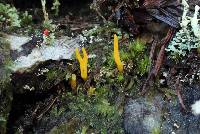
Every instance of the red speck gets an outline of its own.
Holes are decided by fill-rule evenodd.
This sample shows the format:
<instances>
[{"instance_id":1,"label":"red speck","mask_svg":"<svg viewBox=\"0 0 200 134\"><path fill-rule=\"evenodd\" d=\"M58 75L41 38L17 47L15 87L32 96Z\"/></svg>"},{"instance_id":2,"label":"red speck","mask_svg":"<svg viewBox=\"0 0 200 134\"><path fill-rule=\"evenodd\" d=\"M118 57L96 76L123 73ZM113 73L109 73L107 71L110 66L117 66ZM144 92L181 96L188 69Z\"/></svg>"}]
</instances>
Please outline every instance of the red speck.
<instances>
[{"instance_id":1,"label":"red speck","mask_svg":"<svg viewBox=\"0 0 200 134\"><path fill-rule=\"evenodd\" d=\"M48 29L45 29L43 32L44 35L47 36L49 35L49 33Z\"/></svg>"}]
</instances>

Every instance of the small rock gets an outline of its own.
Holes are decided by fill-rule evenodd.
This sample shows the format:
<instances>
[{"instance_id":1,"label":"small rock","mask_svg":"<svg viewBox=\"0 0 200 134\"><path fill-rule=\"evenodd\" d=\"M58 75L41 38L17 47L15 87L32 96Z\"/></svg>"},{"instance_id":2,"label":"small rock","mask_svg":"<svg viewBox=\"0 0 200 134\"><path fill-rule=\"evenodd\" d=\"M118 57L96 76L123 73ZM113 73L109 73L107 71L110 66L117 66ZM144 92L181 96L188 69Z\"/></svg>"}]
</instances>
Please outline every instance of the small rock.
<instances>
[{"instance_id":1,"label":"small rock","mask_svg":"<svg viewBox=\"0 0 200 134\"><path fill-rule=\"evenodd\" d=\"M155 129L160 129L161 119L161 110L163 101L161 97L162 96L157 96L152 99L152 102L148 101L148 99L143 97L133 100L133 99L128 100L128 101L125 107L124 118L124 124L125 132L128 134L149 134Z\"/></svg>"}]
</instances>

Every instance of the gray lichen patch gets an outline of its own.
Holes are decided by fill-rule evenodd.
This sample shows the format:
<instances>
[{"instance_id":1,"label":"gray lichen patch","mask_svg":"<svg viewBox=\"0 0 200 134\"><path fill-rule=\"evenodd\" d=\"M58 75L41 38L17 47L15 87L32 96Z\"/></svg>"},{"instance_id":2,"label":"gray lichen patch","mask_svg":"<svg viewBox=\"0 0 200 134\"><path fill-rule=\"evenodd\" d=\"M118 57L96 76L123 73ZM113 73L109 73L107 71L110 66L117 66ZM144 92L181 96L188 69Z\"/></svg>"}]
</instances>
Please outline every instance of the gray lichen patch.
<instances>
[{"instance_id":1,"label":"gray lichen patch","mask_svg":"<svg viewBox=\"0 0 200 134\"><path fill-rule=\"evenodd\" d=\"M128 133L132 134L139 133L148 134L158 129L159 130L161 125L162 119L162 106L164 103L162 96L158 95L159 96L155 96L152 100L154 101L148 101L148 99L146 98L131 99L128 100L126 106L125 104L124 119L124 124L125 132Z\"/></svg>"},{"instance_id":2,"label":"gray lichen patch","mask_svg":"<svg viewBox=\"0 0 200 134\"><path fill-rule=\"evenodd\" d=\"M176 58L179 56L185 56L193 49L195 49L200 48L200 30L199 19L196 17L198 16L200 7L197 5L196 5L194 10L196 10L191 14L193 14L192 18L189 14L188 16L190 8L188 0L182 0L182 4L184 8L181 22L180 21L181 28L175 35L175 36L169 44L167 48L166 49L167 52L170 52L172 58Z\"/></svg>"},{"instance_id":3,"label":"gray lichen patch","mask_svg":"<svg viewBox=\"0 0 200 134\"><path fill-rule=\"evenodd\" d=\"M14 71L18 71L22 72L30 70L33 66L38 64L39 63L50 60L51 60L70 59L74 52L75 48L77 48L80 46L79 41L80 43L80 38L78 37L71 39L68 38L70 37L63 37L63 38L56 40L53 45L46 45L41 43L40 46L41 47L36 47L33 49L32 49L30 54L26 55L19 56L14 62L14 66L11 69Z\"/></svg>"},{"instance_id":4,"label":"gray lichen patch","mask_svg":"<svg viewBox=\"0 0 200 134\"><path fill-rule=\"evenodd\" d=\"M16 50L19 51L17 52L22 51L22 45L26 43L32 39L29 37L21 36L9 35L8 34L7 39L10 43L10 46L11 50Z\"/></svg>"}]
</instances>

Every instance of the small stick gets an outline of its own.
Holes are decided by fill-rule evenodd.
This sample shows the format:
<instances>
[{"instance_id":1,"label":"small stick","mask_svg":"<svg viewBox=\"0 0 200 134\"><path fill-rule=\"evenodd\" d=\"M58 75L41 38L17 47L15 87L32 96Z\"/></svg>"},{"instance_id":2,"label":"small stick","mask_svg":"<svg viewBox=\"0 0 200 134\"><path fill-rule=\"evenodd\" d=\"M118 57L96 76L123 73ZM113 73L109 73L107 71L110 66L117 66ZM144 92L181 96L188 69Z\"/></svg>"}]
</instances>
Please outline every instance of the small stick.
<instances>
[{"instance_id":1,"label":"small stick","mask_svg":"<svg viewBox=\"0 0 200 134\"><path fill-rule=\"evenodd\" d=\"M176 81L175 87L176 89L176 93L178 97L179 101L179 103L180 103L182 108L185 110L186 110L186 108L183 101L180 91L181 91L181 87L179 77L178 77Z\"/></svg>"},{"instance_id":2,"label":"small stick","mask_svg":"<svg viewBox=\"0 0 200 134\"><path fill-rule=\"evenodd\" d=\"M47 107L43 110L42 111L39 115L39 116L36 117L37 120L40 120L43 115L52 107L56 100L57 100L58 96L56 97L49 103Z\"/></svg>"},{"instance_id":3,"label":"small stick","mask_svg":"<svg viewBox=\"0 0 200 134\"><path fill-rule=\"evenodd\" d=\"M150 69L152 69L152 65L155 63L153 63L153 59L155 52L156 47L158 43L158 42L155 38L154 40L151 47L149 61L150 59Z\"/></svg>"},{"instance_id":4,"label":"small stick","mask_svg":"<svg viewBox=\"0 0 200 134\"><path fill-rule=\"evenodd\" d=\"M158 73L163 62L163 60L165 53L165 48L167 44L171 39L173 35L174 31L173 28L170 28L167 34L167 35L163 41L161 41L162 46L158 55L158 57L156 61L156 64L154 70L154 74L156 77Z\"/></svg>"},{"instance_id":5,"label":"small stick","mask_svg":"<svg viewBox=\"0 0 200 134\"><path fill-rule=\"evenodd\" d=\"M39 108L39 106L38 104L32 114L32 117L36 117L35 116Z\"/></svg>"},{"instance_id":6,"label":"small stick","mask_svg":"<svg viewBox=\"0 0 200 134\"><path fill-rule=\"evenodd\" d=\"M162 64L165 52L165 48L167 44L171 39L173 35L173 33L176 31L172 28L170 28L166 36L161 42L162 45L161 50L160 50L157 58L155 67L151 70L148 76L148 77L145 82L142 88L142 92L139 94L144 95L146 93L146 89L149 83L149 82L154 75L156 77L159 71Z\"/></svg>"},{"instance_id":7,"label":"small stick","mask_svg":"<svg viewBox=\"0 0 200 134\"><path fill-rule=\"evenodd\" d=\"M113 17L115 15L115 11L119 10L123 5L123 3L126 1L124 0L116 6L113 12L109 17L108 20L110 21Z\"/></svg>"}]
</instances>

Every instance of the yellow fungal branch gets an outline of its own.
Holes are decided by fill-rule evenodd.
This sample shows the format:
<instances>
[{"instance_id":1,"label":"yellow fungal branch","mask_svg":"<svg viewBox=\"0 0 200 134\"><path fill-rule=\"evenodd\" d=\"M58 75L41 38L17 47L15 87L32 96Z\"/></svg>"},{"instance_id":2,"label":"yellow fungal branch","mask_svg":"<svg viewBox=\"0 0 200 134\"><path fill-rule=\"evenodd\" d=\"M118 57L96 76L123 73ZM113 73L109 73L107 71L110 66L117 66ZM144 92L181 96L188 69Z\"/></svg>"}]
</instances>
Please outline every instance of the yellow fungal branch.
<instances>
[{"instance_id":1,"label":"yellow fungal branch","mask_svg":"<svg viewBox=\"0 0 200 134\"><path fill-rule=\"evenodd\" d=\"M83 55L83 59L81 56L79 52L78 48L76 48L75 52L77 60L79 61L80 66L81 76L83 80L87 80L87 70L88 56L84 47L82 49Z\"/></svg>"},{"instance_id":2,"label":"yellow fungal branch","mask_svg":"<svg viewBox=\"0 0 200 134\"><path fill-rule=\"evenodd\" d=\"M75 74L72 74L70 83L72 90L76 92L77 83L76 80L77 82L76 75Z\"/></svg>"},{"instance_id":3,"label":"yellow fungal branch","mask_svg":"<svg viewBox=\"0 0 200 134\"><path fill-rule=\"evenodd\" d=\"M114 56L115 62L117 66L118 70L120 73L123 72L123 64L120 59L119 51L118 46L118 38L116 34L114 34Z\"/></svg>"}]
</instances>

